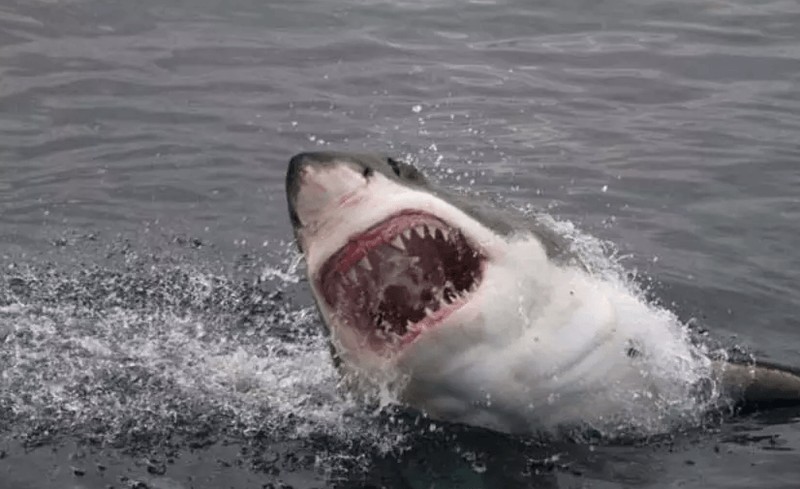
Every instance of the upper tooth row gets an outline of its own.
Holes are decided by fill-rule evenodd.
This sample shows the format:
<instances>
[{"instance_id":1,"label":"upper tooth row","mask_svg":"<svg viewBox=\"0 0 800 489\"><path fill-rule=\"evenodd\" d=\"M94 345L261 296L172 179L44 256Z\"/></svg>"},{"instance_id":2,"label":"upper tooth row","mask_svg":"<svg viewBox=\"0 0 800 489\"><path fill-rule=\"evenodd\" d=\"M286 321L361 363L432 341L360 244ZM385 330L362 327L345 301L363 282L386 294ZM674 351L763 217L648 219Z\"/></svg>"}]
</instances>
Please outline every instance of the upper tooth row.
<instances>
[{"instance_id":1,"label":"upper tooth row","mask_svg":"<svg viewBox=\"0 0 800 489\"><path fill-rule=\"evenodd\" d=\"M419 237L424 238L426 231L430 236L434 236L437 229L441 232L446 239L449 238L449 234L447 230L443 230L430 225L419 225L412 229ZM406 251L406 246L402 238L398 235L390 242L394 247L402 251ZM369 271L373 269L368 257L364 256L358 263L357 265ZM405 239L410 239L412 230L410 228L403 231L402 234ZM355 270L351 268L349 275L355 281Z\"/></svg>"},{"instance_id":2,"label":"upper tooth row","mask_svg":"<svg viewBox=\"0 0 800 489\"><path fill-rule=\"evenodd\" d=\"M430 224L426 225L419 225L413 228L413 230L420 238L424 238L426 234L433 237L437 228L442 233L445 239L449 239L449 232L445 229L440 229ZM402 232L402 236L407 240L411 238L412 228L407 228ZM391 243L401 249L406 249L401 243L397 243L399 240L399 236Z\"/></svg>"}]
</instances>

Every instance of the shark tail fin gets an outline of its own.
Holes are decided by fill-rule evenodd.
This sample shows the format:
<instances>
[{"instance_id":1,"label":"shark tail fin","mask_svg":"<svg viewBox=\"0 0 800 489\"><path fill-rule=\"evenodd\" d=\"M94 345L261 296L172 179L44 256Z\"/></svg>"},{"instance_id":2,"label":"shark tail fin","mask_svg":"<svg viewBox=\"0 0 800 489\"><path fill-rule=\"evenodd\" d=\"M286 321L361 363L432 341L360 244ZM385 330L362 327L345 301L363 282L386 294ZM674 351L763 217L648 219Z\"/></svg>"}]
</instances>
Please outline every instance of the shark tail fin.
<instances>
[{"instance_id":1,"label":"shark tail fin","mask_svg":"<svg viewBox=\"0 0 800 489\"><path fill-rule=\"evenodd\" d=\"M792 368L766 362L758 362L750 364L726 362L718 365L720 376L724 389L741 408L748 409L765 409L785 406L800 405L800 371Z\"/></svg>"}]
</instances>

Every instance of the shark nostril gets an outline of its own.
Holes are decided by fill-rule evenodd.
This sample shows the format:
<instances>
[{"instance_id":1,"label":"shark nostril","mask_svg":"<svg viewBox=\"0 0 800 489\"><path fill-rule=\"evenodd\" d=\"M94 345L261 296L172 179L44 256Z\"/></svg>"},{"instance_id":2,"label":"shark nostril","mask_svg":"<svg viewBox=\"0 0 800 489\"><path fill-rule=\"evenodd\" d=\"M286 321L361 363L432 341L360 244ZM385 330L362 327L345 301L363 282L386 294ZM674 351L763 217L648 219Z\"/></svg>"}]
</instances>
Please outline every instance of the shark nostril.
<instances>
[{"instance_id":1,"label":"shark nostril","mask_svg":"<svg viewBox=\"0 0 800 489\"><path fill-rule=\"evenodd\" d=\"M372 176L374 172L374 170L373 169L369 167L365 167L363 171L362 170L362 175L364 178L368 178Z\"/></svg>"}]
</instances>

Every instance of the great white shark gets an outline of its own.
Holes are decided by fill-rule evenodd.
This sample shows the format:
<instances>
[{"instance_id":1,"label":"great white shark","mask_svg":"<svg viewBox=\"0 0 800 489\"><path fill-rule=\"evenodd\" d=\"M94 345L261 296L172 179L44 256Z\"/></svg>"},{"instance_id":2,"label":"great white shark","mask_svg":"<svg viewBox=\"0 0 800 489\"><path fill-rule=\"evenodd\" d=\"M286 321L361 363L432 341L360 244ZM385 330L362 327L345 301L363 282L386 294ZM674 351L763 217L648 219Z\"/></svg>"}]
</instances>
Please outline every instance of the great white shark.
<instances>
[{"instance_id":1,"label":"great white shark","mask_svg":"<svg viewBox=\"0 0 800 489\"><path fill-rule=\"evenodd\" d=\"M296 242L305 259L309 284L330 342L333 359L348 386L358 392L387 397L438 419L512 433L551 431L575 426L590 427L608 433L622 427L648 433L670 430L677 424L697 421L704 412L730 402L764 406L800 402L800 376L791 369L761 363L735 364L710 354L670 312L650 304L629 284L591 271L571 249L567 240L543 222L498 208L473 196L447 192L431 184L415 166L381 155L323 152L299 153L290 160L286 181L288 207Z\"/></svg>"}]
</instances>

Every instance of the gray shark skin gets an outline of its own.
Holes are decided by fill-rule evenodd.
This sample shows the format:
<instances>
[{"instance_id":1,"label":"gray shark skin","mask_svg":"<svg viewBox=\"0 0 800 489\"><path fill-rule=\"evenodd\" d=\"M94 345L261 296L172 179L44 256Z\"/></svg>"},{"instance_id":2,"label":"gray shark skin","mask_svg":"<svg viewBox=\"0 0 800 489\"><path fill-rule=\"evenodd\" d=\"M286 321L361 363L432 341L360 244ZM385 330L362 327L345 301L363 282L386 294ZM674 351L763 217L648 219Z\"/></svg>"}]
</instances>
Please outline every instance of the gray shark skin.
<instances>
[{"instance_id":1,"label":"gray shark skin","mask_svg":"<svg viewBox=\"0 0 800 489\"><path fill-rule=\"evenodd\" d=\"M460 208L466 213L500 235L507 236L522 228L530 228L545 243L548 256L557 260L576 259L575 255L569 254L566 240L545 226L518 215L503 212L496 207L481 199L471 199L461 194L453 193L433 186L423 174L411 164L381 155L331 152L312 152L296 154L290 161L286 179L286 189L290 219L296 236L298 230L302 225L297 214L296 205L300 191L302 170L311 165L319 167L329 167L343 164L352 165L360 171L377 172L397 183L413 188L423 190Z\"/></svg>"},{"instance_id":2,"label":"gray shark skin","mask_svg":"<svg viewBox=\"0 0 800 489\"><path fill-rule=\"evenodd\" d=\"M748 409L800 403L800 375L792 369L770 364L743 364L712 360L702 347L693 346L686 330L669 312L654 308L627 287L592 275L571 251L565 238L544 224L497 208L481 200L436 188L411 164L380 155L330 152L299 153L290 160L286 182L289 215L299 250L304 254L311 290L330 341L333 359L349 388L411 406L434 418L513 433L554 430L564 426L588 426L607 433L624 421L643 433L661 432L732 401ZM699 397L699 385L707 392Z\"/></svg>"}]
</instances>

